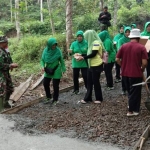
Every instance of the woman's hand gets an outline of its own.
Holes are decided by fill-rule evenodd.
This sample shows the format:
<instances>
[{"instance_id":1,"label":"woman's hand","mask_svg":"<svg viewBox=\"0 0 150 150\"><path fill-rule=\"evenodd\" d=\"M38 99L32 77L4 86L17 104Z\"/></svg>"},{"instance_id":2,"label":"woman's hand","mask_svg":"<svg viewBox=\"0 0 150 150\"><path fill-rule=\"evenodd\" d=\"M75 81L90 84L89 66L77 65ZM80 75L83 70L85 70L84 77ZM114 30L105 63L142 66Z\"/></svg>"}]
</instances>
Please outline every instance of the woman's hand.
<instances>
[{"instance_id":1,"label":"woman's hand","mask_svg":"<svg viewBox=\"0 0 150 150\"><path fill-rule=\"evenodd\" d=\"M80 56L77 57L77 61L83 60L84 58L84 57L80 55Z\"/></svg>"}]
</instances>

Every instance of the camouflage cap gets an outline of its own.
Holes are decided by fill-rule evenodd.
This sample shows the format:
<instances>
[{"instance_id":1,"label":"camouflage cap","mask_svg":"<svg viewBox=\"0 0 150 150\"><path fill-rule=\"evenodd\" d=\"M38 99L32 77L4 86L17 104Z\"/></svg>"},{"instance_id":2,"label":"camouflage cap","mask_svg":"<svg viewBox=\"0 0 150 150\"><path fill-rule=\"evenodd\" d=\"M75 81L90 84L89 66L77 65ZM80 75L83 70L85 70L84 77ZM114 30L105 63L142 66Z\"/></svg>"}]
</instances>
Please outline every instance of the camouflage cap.
<instances>
[{"instance_id":1,"label":"camouflage cap","mask_svg":"<svg viewBox=\"0 0 150 150\"><path fill-rule=\"evenodd\" d=\"M8 40L6 36L0 36L0 43L8 42Z\"/></svg>"}]
</instances>

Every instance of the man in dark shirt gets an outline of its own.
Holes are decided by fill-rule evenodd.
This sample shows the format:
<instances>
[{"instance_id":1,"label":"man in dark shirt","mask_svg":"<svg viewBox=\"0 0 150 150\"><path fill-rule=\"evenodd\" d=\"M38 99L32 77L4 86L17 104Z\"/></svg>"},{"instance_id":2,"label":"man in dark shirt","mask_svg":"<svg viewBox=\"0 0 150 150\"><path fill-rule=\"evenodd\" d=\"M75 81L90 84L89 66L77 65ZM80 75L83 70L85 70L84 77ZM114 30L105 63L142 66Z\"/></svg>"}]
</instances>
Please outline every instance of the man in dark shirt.
<instances>
[{"instance_id":1,"label":"man in dark shirt","mask_svg":"<svg viewBox=\"0 0 150 150\"><path fill-rule=\"evenodd\" d=\"M128 118L130 116L135 116L139 114L141 101L141 93L142 85L136 86L131 86L134 84L141 83L143 79L143 73L147 65L147 61L148 57L145 47L139 43L140 35L140 30L136 28L131 30L129 37L131 40L130 42L123 44L117 54L116 59L117 63L121 66L122 73L122 79L128 92L128 101L129 109L127 114Z\"/></svg>"},{"instance_id":2,"label":"man in dark shirt","mask_svg":"<svg viewBox=\"0 0 150 150\"><path fill-rule=\"evenodd\" d=\"M101 12L98 18L98 20L100 23L100 24L103 28L100 30L104 30L111 26L110 19L111 21L111 15L108 11L108 7L106 5L103 10L103 12Z\"/></svg>"}]
</instances>

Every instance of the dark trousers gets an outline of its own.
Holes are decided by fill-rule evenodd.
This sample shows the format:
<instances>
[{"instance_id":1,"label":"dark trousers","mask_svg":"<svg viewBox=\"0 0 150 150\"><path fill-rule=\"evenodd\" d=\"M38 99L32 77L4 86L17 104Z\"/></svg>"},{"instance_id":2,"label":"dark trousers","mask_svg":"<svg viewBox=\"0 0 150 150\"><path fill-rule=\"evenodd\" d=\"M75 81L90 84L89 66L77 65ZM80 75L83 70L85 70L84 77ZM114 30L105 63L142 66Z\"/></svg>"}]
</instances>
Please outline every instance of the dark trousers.
<instances>
[{"instance_id":1,"label":"dark trousers","mask_svg":"<svg viewBox=\"0 0 150 150\"><path fill-rule=\"evenodd\" d=\"M105 64L104 67L105 74L107 83L108 88L109 87L113 87L113 82L112 69L114 65L114 62L110 62L112 63Z\"/></svg>"},{"instance_id":2,"label":"dark trousers","mask_svg":"<svg viewBox=\"0 0 150 150\"><path fill-rule=\"evenodd\" d=\"M74 91L79 91L79 79L80 69L81 71L81 72L84 82L85 87L87 88L87 68L73 68L73 79L74 87Z\"/></svg>"},{"instance_id":3,"label":"dark trousers","mask_svg":"<svg viewBox=\"0 0 150 150\"><path fill-rule=\"evenodd\" d=\"M126 88L125 84L123 80L121 80L122 87L122 91L126 92Z\"/></svg>"},{"instance_id":4,"label":"dark trousers","mask_svg":"<svg viewBox=\"0 0 150 150\"><path fill-rule=\"evenodd\" d=\"M115 65L116 75L116 79L121 79L120 74L120 65L118 65L115 61Z\"/></svg>"},{"instance_id":5,"label":"dark trousers","mask_svg":"<svg viewBox=\"0 0 150 150\"><path fill-rule=\"evenodd\" d=\"M137 112L141 111L140 110L141 98L141 93L142 85L134 86L131 85L135 84L143 82L142 81L142 77L135 78L125 77L123 76L122 78L125 84L125 86L128 92L128 100L129 108L129 112L134 112L132 111Z\"/></svg>"},{"instance_id":6,"label":"dark trousers","mask_svg":"<svg viewBox=\"0 0 150 150\"><path fill-rule=\"evenodd\" d=\"M97 66L89 68L87 72L87 92L84 98L85 101L92 101L92 93L93 87L94 85L94 89L96 100L103 101L102 92L100 82L100 75L103 70L103 65L99 65L101 66Z\"/></svg>"},{"instance_id":7,"label":"dark trousers","mask_svg":"<svg viewBox=\"0 0 150 150\"><path fill-rule=\"evenodd\" d=\"M122 91L126 92L127 91L123 78L121 81L122 89Z\"/></svg>"},{"instance_id":8,"label":"dark trousers","mask_svg":"<svg viewBox=\"0 0 150 150\"><path fill-rule=\"evenodd\" d=\"M53 100L56 101L58 100L59 92L59 87L60 79L53 79L45 77L44 76L43 84L46 95L47 98L51 98L52 96L51 97L50 86L51 79L53 83L53 89L54 91L53 96Z\"/></svg>"}]
</instances>

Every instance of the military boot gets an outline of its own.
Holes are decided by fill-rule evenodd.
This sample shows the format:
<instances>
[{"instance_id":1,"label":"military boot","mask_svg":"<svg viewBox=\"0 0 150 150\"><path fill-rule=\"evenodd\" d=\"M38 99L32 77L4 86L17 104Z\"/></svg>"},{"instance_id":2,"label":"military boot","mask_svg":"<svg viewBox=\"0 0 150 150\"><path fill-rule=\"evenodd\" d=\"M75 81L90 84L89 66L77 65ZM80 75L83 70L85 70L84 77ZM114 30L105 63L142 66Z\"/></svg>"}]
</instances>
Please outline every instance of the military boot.
<instances>
[{"instance_id":1,"label":"military boot","mask_svg":"<svg viewBox=\"0 0 150 150\"><path fill-rule=\"evenodd\" d=\"M0 112L4 110L3 98L1 96L0 99Z\"/></svg>"}]
</instances>

